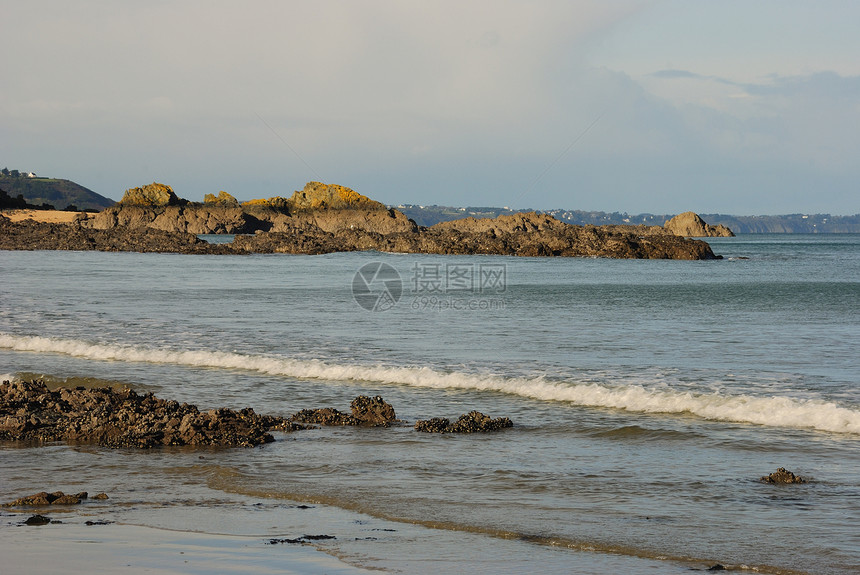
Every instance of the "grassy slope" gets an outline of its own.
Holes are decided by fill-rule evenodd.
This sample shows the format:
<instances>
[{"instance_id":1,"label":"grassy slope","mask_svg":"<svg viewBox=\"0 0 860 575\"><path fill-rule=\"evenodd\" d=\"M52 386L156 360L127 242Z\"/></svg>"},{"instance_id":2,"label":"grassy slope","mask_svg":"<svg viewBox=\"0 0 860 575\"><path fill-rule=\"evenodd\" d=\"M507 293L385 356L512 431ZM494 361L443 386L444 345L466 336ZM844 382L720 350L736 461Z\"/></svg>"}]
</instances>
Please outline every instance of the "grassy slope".
<instances>
[{"instance_id":1,"label":"grassy slope","mask_svg":"<svg viewBox=\"0 0 860 575\"><path fill-rule=\"evenodd\" d=\"M63 209L72 203L79 209L96 209L100 210L115 204L114 200L102 196L86 188L68 180L47 178L10 177L0 175L0 189L4 190L13 198L21 194L29 204L39 205L46 203L53 205L56 209Z\"/></svg>"}]
</instances>

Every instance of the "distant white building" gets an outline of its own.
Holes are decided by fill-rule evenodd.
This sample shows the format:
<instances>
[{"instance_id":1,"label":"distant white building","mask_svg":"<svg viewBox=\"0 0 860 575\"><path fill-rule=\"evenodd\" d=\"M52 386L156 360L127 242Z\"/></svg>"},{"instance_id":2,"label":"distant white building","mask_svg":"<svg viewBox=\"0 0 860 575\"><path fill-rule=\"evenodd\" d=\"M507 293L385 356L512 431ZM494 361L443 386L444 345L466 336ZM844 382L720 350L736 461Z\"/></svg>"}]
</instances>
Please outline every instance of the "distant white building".
<instances>
[{"instance_id":1,"label":"distant white building","mask_svg":"<svg viewBox=\"0 0 860 575\"><path fill-rule=\"evenodd\" d=\"M36 176L36 174L32 172L29 172L24 175L29 178L35 178Z\"/></svg>"}]
</instances>

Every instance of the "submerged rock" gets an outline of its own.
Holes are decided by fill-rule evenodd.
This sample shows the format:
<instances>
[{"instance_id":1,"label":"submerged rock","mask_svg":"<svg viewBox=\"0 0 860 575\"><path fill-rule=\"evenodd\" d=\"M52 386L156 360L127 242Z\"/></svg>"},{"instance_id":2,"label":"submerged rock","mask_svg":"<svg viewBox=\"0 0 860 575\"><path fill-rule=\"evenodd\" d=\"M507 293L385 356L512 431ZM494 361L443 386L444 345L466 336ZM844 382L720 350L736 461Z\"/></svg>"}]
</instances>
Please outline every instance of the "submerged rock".
<instances>
[{"instance_id":1,"label":"submerged rock","mask_svg":"<svg viewBox=\"0 0 860 575\"><path fill-rule=\"evenodd\" d=\"M766 476L761 477L759 481L772 484L802 484L808 482L803 478L794 474L794 473L783 468L778 468L777 471Z\"/></svg>"},{"instance_id":2,"label":"submerged rock","mask_svg":"<svg viewBox=\"0 0 860 575\"><path fill-rule=\"evenodd\" d=\"M493 431L514 426L510 418L504 417L493 419L483 413L476 411L472 411L467 414L461 415L457 421L452 423L446 418L433 418L429 420L418 420L413 428L417 431L432 433L469 433Z\"/></svg>"},{"instance_id":3,"label":"submerged rock","mask_svg":"<svg viewBox=\"0 0 860 575\"><path fill-rule=\"evenodd\" d=\"M24 524L30 526L39 526L46 525L52 522L49 517L37 514L30 517L24 521Z\"/></svg>"}]
</instances>

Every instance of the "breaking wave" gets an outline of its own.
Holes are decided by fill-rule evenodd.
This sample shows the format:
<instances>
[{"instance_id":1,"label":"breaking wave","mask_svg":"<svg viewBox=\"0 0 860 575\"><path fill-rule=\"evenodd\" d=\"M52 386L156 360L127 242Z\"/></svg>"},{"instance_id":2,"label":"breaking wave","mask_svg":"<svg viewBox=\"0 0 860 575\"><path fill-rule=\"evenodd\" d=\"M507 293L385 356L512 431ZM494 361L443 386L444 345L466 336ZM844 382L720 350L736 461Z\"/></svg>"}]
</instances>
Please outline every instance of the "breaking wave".
<instances>
[{"instance_id":1,"label":"breaking wave","mask_svg":"<svg viewBox=\"0 0 860 575\"><path fill-rule=\"evenodd\" d=\"M107 361L141 362L211 368L239 369L295 378L343 381L363 381L431 388L453 388L506 393L539 400L567 402L580 406L610 408L642 413L690 414L706 419L780 427L810 428L822 431L841 433L860 433L860 410L822 400L772 396L729 395L717 393L696 393L665 388L653 389L643 385L614 385L606 383L588 383L539 377L528 378L458 372L445 372L427 367L366 366L355 364L338 364L315 360L301 360L282 357L199 350L176 350L119 345L93 344L78 340L0 334L0 348L18 351L57 353L94 360Z\"/></svg>"}]
</instances>

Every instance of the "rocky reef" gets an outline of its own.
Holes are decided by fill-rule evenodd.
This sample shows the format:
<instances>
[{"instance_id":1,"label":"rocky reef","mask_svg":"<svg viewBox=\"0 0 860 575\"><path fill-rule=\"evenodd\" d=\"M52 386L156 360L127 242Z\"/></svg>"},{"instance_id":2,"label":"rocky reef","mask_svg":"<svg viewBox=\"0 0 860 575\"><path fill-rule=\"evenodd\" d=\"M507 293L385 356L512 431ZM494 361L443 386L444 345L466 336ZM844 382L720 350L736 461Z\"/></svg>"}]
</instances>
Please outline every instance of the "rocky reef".
<instances>
[{"instance_id":1,"label":"rocky reef","mask_svg":"<svg viewBox=\"0 0 860 575\"><path fill-rule=\"evenodd\" d=\"M257 414L249 408L238 411L223 408L202 412L194 405L159 399L150 393L139 394L132 390L106 388L86 389L82 387L51 390L41 381L4 382L0 386L0 440L51 442L60 441L91 443L113 448L126 447L146 448L171 445L255 446L275 440L267 431L274 429L290 431L301 427L282 418Z\"/></svg>"},{"instance_id":2,"label":"rocky reef","mask_svg":"<svg viewBox=\"0 0 860 575\"><path fill-rule=\"evenodd\" d=\"M416 422L414 428L416 431L432 433L472 433L492 431L508 428L514 426L510 418L504 417L493 419L486 415L478 411L472 411L467 414L461 415L457 421L452 423L448 418L433 418L429 420L420 420Z\"/></svg>"},{"instance_id":3,"label":"rocky reef","mask_svg":"<svg viewBox=\"0 0 860 575\"><path fill-rule=\"evenodd\" d=\"M76 494L66 494L62 491L50 492L43 491L32 495L23 497L2 505L9 507L58 505L77 505L90 498L87 492L80 492ZM91 498L95 500L105 500L110 499L108 495L104 493L100 493Z\"/></svg>"},{"instance_id":4,"label":"rocky reef","mask_svg":"<svg viewBox=\"0 0 860 575\"><path fill-rule=\"evenodd\" d=\"M306 409L298 412L291 417L291 421L309 424L317 424L331 426L354 426L389 427L396 419L396 415L392 406L383 400L381 396L370 397L366 396L358 396L350 403L351 414L347 414L333 408Z\"/></svg>"},{"instance_id":5,"label":"rocky reef","mask_svg":"<svg viewBox=\"0 0 860 575\"><path fill-rule=\"evenodd\" d=\"M136 229L120 226L107 230L92 229L83 226L80 219L69 224L28 221L13 222L0 214L0 250L80 250L154 252L200 254L234 253L230 247L223 247L209 244L192 234L181 232L169 232L152 228Z\"/></svg>"},{"instance_id":6,"label":"rocky reef","mask_svg":"<svg viewBox=\"0 0 860 575\"><path fill-rule=\"evenodd\" d=\"M222 191L217 195L207 193L202 204L178 198L170 187L157 183L128 190L118 204L102 211L84 225L96 229L133 228L152 228L166 231L199 234L248 234L258 232L278 231L285 232L313 225L328 233L346 229L362 229L385 233L413 230L416 226L401 213L390 210L384 205L343 186L310 182L300 191L295 191L290 198L276 197L248 201L241 204L229 193Z\"/></svg>"},{"instance_id":7,"label":"rocky reef","mask_svg":"<svg viewBox=\"0 0 860 575\"><path fill-rule=\"evenodd\" d=\"M689 211L680 214L668 220L664 224L664 229L676 235L686 237L734 237L735 234L727 227L721 224L714 226L709 225L696 213Z\"/></svg>"},{"instance_id":8,"label":"rocky reef","mask_svg":"<svg viewBox=\"0 0 860 575\"><path fill-rule=\"evenodd\" d=\"M382 233L362 228L344 229L329 232L309 223L288 230L250 236L237 236L233 243L237 250L258 253L325 253L341 251L363 251L372 250L388 252L466 255L477 254L524 256L593 257L651 259L676 259L697 260L718 258L707 243L673 235L658 228L575 226L562 223L549 216L530 212L483 220L468 219L441 223L431 227L398 232Z\"/></svg>"},{"instance_id":9,"label":"rocky reef","mask_svg":"<svg viewBox=\"0 0 860 575\"><path fill-rule=\"evenodd\" d=\"M171 188L160 183L128 190L120 203L86 219L80 219L65 227L31 223L20 225L0 219L0 249L53 249L232 254L265 253L318 254L335 252L360 251L464 255L481 254L542 257L546 256L700 260L718 259L706 242L677 235L658 226L574 226L537 212L518 213L485 219L466 218L421 228L402 213L345 187L310 181L302 191L296 191L290 198L276 197L239 204L233 196L222 191L218 196L207 194L205 203L192 203L177 197ZM208 245L194 236L212 233L238 234L231 244Z\"/></svg>"}]
</instances>

